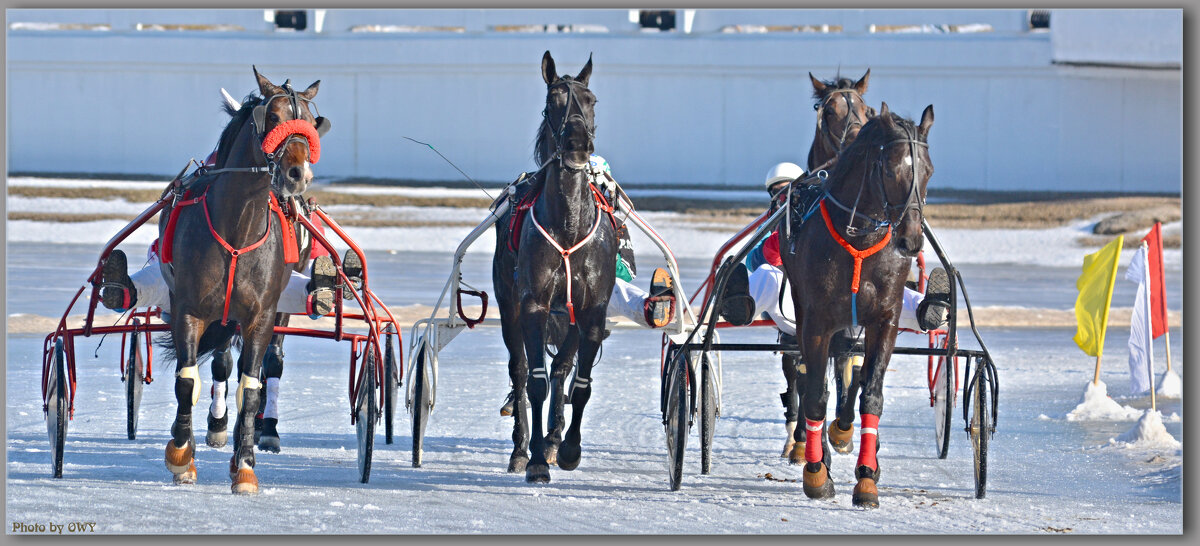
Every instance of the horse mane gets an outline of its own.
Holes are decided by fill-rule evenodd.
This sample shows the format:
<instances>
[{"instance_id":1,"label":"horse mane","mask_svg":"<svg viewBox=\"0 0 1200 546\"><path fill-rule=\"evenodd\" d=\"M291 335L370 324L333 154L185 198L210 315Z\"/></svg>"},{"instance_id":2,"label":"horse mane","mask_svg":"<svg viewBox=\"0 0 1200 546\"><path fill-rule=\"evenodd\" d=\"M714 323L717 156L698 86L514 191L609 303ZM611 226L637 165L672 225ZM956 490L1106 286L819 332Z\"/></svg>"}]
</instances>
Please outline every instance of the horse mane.
<instances>
[{"instance_id":1,"label":"horse mane","mask_svg":"<svg viewBox=\"0 0 1200 546\"><path fill-rule=\"evenodd\" d=\"M816 100L824 99L831 91L839 89L849 89L854 88L856 81L849 78L836 78L833 80L820 80L826 87L821 91L814 89L812 96Z\"/></svg>"},{"instance_id":2,"label":"horse mane","mask_svg":"<svg viewBox=\"0 0 1200 546\"><path fill-rule=\"evenodd\" d=\"M222 110L232 118L223 130L220 137L217 152L216 166L223 166L232 148L235 139L241 127L251 115L253 108L263 103L263 98L251 93L242 100L240 109L234 111L227 102L222 102Z\"/></svg>"},{"instance_id":3,"label":"horse mane","mask_svg":"<svg viewBox=\"0 0 1200 546\"><path fill-rule=\"evenodd\" d=\"M895 138L906 138L910 135L922 141L915 122L889 111L886 115L891 119L893 128L889 129L882 119L882 115L873 116L863 126L855 140L838 155L837 161L829 180L839 179L849 174L866 155L869 151L887 143Z\"/></svg>"}]
</instances>

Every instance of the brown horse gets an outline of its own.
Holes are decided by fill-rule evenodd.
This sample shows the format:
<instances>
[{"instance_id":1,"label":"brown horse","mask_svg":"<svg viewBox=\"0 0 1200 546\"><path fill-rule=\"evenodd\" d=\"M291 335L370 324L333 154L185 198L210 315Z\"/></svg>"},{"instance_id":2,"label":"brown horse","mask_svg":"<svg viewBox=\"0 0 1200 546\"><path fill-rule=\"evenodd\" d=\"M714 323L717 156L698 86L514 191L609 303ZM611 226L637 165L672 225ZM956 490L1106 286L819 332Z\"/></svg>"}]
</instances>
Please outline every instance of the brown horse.
<instances>
[{"instance_id":1,"label":"brown horse","mask_svg":"<svg viewBox=\"0 0 1200 546\"><path fill-rule=\"evenodd\" d=\"M870 68L866 72L858 81L839 77L832 80L822 81L809 74L813 89L814 108L816 112L816 128L808 156L807 170L811 172L824 168L830 169L838 154L855 139L865 122L876 114L863 98L869 84ZM862 359L843 355L855 341L847 330L835 335L833 344L840 349L835 352L835 382L838 388L837 415L844 418L839 421L837 428L829 430L834 450L847 454L852 448L853 420L854 403L844 403L857 391ZM804 464L805 436L803 428L798 426L800 395L804 390L804 372L807 366L795 355L783 354L782 364L787 390L780 395L785 408L786 438L782 455L787 456L792 464ZM781 332L781 343L795 343L795 339Z\"/></svg>"},{"instance_id":2,"label":"brown horse","mask_svg":"<svg viewBox=\"0 0 1200 546\"><path fill-rule=\"evenodd\" d=\"M782 264L790 282L803 361L820 364L828 361L830 342L835 333L846 328L862 328L866 337L863 390L859 400L862 425L853 504L878 507L877 427L883 404L883 379L895 342L904 286L914 258L923 246L922 224L926 187L934 169L929 157L927 139L934 118L932 105L924 110L919 125L891 113L884 102L879 115L866 123L854 141L843 151L824 185L824 194L817 209L789 231L787 246L781 244ZM808 367L802 403L806 435L804 491L811 498L831 497L835 492L828 471L831 460L823 432L828 394L824 366Z\"/></svg>"},{"instance_id":3,"label":"brown horse","mask_svg":"<svg viewBox=\"0 0 1200 546\"><path fill-rule=\"evenodd\" d=\"M238 412L234 435L235 449L229 466L233 493L258 493L258 480L254 473L253 420L259 406L261 367L273 330L279 296L288 279L290 267L285 262L285 222L278 203L305 191L313 179L310 164L319 158L318 123L308 106L317 93L319 81L297 93L288 82L278 87L253 70L262 96L247 99L221 134L215 167L186 188L180 188L172 213L160 219L160 239L174 250L172 258L163 262L163 271L171 286L171 339L177 364L175 391L179 407L164 459L177 484L196 481L192 408L199 396L198 359L222 345L239 329L243 343L238 365L241 377L236 397Z\"/></svg>"}]
</instances>

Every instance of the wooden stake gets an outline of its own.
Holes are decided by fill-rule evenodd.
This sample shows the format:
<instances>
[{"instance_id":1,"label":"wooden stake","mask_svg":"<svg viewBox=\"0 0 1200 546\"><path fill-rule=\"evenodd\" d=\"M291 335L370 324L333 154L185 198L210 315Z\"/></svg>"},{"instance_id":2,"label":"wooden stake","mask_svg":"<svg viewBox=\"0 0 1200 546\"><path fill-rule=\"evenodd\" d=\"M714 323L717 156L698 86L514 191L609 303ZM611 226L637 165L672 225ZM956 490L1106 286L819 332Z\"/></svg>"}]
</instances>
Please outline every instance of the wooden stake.
<instances>
[{"instance_id":1,"label":"wooden stake","mask_svg":"<svg viewBox=\"0 0 1200 546\"><path fill-rule=\"evenodd\" d=\"M1100 368L1101 360L1102 353L1097 355L1096 359L1095 372L1093 384L1098 384L1098 377L1100 372Z\"/></svg>"}]
</instances>

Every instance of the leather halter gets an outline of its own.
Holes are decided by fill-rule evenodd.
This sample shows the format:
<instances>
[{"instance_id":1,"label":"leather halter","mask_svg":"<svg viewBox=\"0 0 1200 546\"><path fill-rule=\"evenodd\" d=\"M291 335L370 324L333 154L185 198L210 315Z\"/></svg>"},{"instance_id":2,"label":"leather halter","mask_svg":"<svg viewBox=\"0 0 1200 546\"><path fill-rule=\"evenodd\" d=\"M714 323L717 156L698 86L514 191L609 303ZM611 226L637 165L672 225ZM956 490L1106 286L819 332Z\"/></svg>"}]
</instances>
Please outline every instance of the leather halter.
<instances>
[{"instance_id":1,"label":"leather halter","mask_svg":"<svg viewBox=\"0 0 1200 546\"><path fill-rule=\"evenodd\" d=\"M586 85L582 82L571 79L559 79L550 88L565 85L567 89L567 102L565 111L556 129L548 116L549 106L544 109L542 114L554 138L555 152L541 164L536 172L541 172L552 162L557 160L560 168L572 171L579 171L586 167L573 168L564 164L562 160L566 127L568 122L573 119L580 119L585 126L589 141L595 140L595 128L594 123L589 123L587 119L583 114L583 106L580 102L576 88L580 87L586 90ZM576 107L577 112L572 113L572 106Z\"/></svg>"},{"instance_id":2,"label":"leather halter","mask_svg":"<svg viewBox=\"0 0 1200 546\"><path fill-rule=\"evenodd\" d=\"M861 127L865 122L854 107L855 96L861 104L866 104L861 94L855 88L844 88L830 91L816 106L817 114L817 132L824 136L827 145L836 153L841 151L846 144L850 129L854 127ZM838 97L842 98L845 102L848 114L852 119L848 120L843 127L842 135L837 139L830 133L825 130L824 115L826 109Z\"/></svg>"}]
</instances>

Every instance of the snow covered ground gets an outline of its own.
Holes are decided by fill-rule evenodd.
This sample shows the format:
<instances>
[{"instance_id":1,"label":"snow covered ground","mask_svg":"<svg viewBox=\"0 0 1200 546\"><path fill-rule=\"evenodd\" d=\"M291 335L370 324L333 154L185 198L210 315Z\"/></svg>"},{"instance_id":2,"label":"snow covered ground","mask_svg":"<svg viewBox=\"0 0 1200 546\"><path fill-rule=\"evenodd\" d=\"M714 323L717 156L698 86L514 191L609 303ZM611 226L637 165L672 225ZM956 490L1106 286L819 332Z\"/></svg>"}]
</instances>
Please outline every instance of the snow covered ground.
<instances>
[{"instance_id":1,"label":"snow covered ground","mask_svg":"<svg viewBox=\"0 0 1200 546\"><path fill-rule=\"evenodd\" d=\"M664 435L658 408L658 334L620 329L605 343L584 425L584 461L573 473L552 468L552 483L535 487L504 471L511 445L511 420L497 413L507 389L506 355L496 329L466 332L442 352L437 404L426 434L425 467L412 469L408 415L400 411L397 444L385 445L379 433L370 484L359 484L346 389L348 346L331 342L290 339L281 398L283 453L258 456L261 496L234 498L225 471L231 449L198 448L199 485L174 487L161 460L174 410L170 366L156 361L155 382L145 389L138 440L126 440L116 337L109 336L94 358L100 338L79 339L77 410L68 435L63 480L50 479L50 457L38 386L42 334L9 334L6 367L6 529L14 522L95 521L99 533L245 533L244 515L252 514L253 533L690 533L777 534L865 532L878 534L1183 533L1182 448L1165 443L1130 441L1150 398L1127 396L1126 331L1109 329L1101 378L1114 401L1135 411L1069 419L1091 382L1094 361L1075 348L1072 328L991 328L982 331L999 370L999 423L991 445L988 496L974 500L970 448L957 412L949 457L936 459L924 359L898 356L890 366L880 429L881 509L863 512L850 506L854 455L834 455L832 473L838 493L834 501L809 501L796 481L802 473L780 457L784 423L777 393L785 389L776 356L733 352L724 356L724 406L716 427L713 473L700 476L697 433L690 437L682 491L669 492ZM963 273L974 304L1068 309L1084 250L1071 244L1081 225L1029 232L946 230L938 234ZM99 247L122 223L61 224L8 222L7 313L57 316L91 269ZM469 228L351 229L366 248L377 294L390 305L430 304L445 281L452 249ZM695 287L727 232L695 229L694 220L670 213L648 213L647 218L676 247L686 287ZM463 265L466 281L487 288L491 241L480 240ZM1169 307L1182 309L1182 252L1167 252ZM1182 399L1158 399L1165 431L1183 443ZM741 329L722 334L727 341L773 341L769 329ZM655 264L648 241L635 239L641 281ZM1172 330L1174 370L1184 377L1182 331ZM1132 284L1118 280L1114 306L1132 303ZM142 255L153 234L126 244L132 262ZM194 425L203 434L203 412L197 411ZM49 204L32 201L21 205L38 210ZM920 344L919 338L902 337L900 344Z\"/></svg>"}]
</instances>

